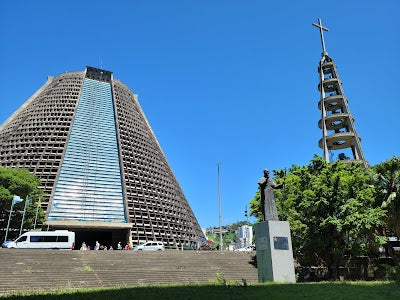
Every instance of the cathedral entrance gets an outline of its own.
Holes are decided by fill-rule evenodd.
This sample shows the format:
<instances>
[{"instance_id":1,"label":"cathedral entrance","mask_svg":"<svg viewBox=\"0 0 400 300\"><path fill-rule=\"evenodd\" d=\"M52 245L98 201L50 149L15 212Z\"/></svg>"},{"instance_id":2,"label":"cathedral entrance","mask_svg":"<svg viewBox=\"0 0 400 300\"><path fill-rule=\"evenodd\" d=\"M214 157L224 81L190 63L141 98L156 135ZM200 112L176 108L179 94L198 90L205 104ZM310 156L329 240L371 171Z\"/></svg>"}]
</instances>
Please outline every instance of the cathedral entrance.
<instances>
[{"instance_id":1,"label":"cathedral entrance","mask_svg":"<svg viewBox=\"0 0 400 300\"><path fill-rule=\"evenodd\" d=\"M72 229L75 233L75 250L79 250L81 247L83 242L93 250L97 240L102 247L106 246L109 250L111 245L114 250L118 249L117 248L117 244L120 242L123 248L128 242L128 230L107 230L85 229L87 230L79 229Z\"/></svg>"},{"instance_id":2,"label":"cathedral entrance","mask_svg":"<svg viewBox=\"0 0 400 300\"><path fill-rule=\"evenodd\" d=\"M49 220L45 223L50 230L67 230L75 232L75 251L81 248L83 242L93 250L97 240L101 246L106 246L108 250L111 245L115 251L119 242L120 242L122 247L131 242L131 233L132 223L102 222L84 222L72 220Z\"/></svg>"},{"instance_id":3,"label":"cathedral entrance","mask_svg":"<svg viewBox=\"0 0 400 300\"><path fill-rule=\"evenodd\" d=\"M101 246L106 246L108 250L111 245L115 251L119 242L120 242L122 247L131 242L131 235L130 231L132 227L132 223L99 222L85 222L65 220L52 220L45 223L48 227L48 230L67 230L75 232L75 251L81 248L83 242L93 250L97 240Z\"/></svg>"}]
</instances>

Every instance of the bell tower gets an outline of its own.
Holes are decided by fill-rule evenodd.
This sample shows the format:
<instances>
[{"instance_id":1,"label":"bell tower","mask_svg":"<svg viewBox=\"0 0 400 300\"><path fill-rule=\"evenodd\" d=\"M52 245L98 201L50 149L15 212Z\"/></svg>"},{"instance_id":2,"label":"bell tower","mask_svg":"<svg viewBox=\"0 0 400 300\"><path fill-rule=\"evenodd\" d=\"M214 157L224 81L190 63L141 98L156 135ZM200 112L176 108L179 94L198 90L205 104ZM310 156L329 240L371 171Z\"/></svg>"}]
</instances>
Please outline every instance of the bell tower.
<instances>
[{"instance_id":1,"label":"bell tower","mask_svg":"<svg viewBox=\"0 0 400 300\"><path fill-rule=\"evenodd\" d=\"M354 118L349 110L348 101L344 93L341 80L340 80L336 65L333 59L329 57L325 47L323 32L329 30L323 26L320 19L318 19L318 24L313 23L312 25L319 28L322 47L322 56L319 65L318 70L320 81L318 87L320 94L320 100L317 107L321 110L321 118L317 124L322 131L322 137L319 141L319 147L323 149L323 157L329 163L337 160L341 160L345 162L350 162L357 161L363 163L365 168L368 164L366 161L360 143L362 138L357 134L354 122Z\"/></svg>"}]
</instances>

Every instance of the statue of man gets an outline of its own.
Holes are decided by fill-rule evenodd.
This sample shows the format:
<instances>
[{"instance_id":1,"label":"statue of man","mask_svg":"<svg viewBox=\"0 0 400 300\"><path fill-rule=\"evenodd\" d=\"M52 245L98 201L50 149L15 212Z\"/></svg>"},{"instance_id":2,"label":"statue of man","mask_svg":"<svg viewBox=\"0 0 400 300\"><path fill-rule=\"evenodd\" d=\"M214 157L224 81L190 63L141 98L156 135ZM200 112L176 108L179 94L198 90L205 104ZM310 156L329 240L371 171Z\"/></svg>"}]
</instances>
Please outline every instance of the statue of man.
<instances>
[{"instance_id":1,"label":"statue of man","mask_svg":"<svg viewBox=\"0 0 400 300\"><path fill-rule=\"evenodd\" d=\"M279 220L278 216L277 209L274 197L274 193L273 189L278 189L282 188L284 184L276 184L274 180L269 177L269 170L265 168L264 173L264 177L260 178L258 183L260 188L261 194L262 221L271 220Z\"/></svg>"}]
</instances>

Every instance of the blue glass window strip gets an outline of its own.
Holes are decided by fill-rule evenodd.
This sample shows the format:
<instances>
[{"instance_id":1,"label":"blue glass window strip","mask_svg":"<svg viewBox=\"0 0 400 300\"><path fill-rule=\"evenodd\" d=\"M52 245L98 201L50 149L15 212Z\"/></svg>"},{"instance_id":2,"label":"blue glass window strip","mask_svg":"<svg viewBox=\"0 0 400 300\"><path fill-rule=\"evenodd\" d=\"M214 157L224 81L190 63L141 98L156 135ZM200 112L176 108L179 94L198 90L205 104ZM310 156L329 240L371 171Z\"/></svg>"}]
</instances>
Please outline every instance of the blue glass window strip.
<instances>
[{"instance_id":1,"label":"blue glass window strip","mask_svg":"<svg viewBox=\"0 0 400 300\"><path fill-rule=\"evenodd\" d=\"M49 220L67 220L118 222L126 222L125 216L119 159L114 116L114 111L110 83L101 82L86 78L83 84L81 95L58 179L49 214Z\"/></svg>"}]
</instances>

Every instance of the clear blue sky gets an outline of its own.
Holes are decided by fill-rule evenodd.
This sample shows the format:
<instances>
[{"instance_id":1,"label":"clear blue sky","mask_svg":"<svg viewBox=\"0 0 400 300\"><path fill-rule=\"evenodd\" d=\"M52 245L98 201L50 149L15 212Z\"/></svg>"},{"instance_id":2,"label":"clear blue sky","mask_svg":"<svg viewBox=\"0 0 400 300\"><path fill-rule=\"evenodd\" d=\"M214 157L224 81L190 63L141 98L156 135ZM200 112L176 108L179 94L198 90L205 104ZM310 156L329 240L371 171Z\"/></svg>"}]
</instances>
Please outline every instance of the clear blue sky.
<instances>
[{"instance_id":1,"label":"clear blue sky","mask_svg":"<svg viewBox=\"0 0 400 300\"><path fill-rule=\"evenodd\" d=\"M139 95L139 101L202 228L218 224L217 162L221 162L221 192L223 211L223 225L244 219L244 209L257 190L257 182L264 168L277 169L308 163L315 153L322 154L317 144L321 134L317 125L320 115L317 105L319 99L317 66L321 55L319 32L311 24L320 18L329 31L325 36L328 53L336 62L367 160L372 164L400 155L399 89L400 17L400 1L395 1L232 1L205 0L199 1L75 1L41 1L1 0L0 5L1 61L0 84L0 123L2 123L45 82L47 75L57 75L66 71L84 70L86 65L107 69Z\"/></svg>"}]
</instances>

